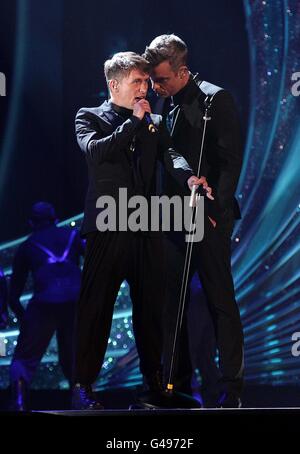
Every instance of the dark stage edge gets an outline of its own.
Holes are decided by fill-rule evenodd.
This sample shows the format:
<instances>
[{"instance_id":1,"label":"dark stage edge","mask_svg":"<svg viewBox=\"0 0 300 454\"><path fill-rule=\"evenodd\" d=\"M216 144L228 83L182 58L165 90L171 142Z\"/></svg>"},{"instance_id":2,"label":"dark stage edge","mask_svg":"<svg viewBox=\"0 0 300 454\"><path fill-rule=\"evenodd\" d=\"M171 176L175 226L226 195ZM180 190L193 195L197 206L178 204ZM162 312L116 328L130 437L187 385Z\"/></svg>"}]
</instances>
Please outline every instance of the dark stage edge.
<instances>
[{"instance_id":1,"label":"dark stage edge","mask_svg":"<svg viewBox=\"0 0 300 454\"><path fill-rule=\"evenodd\" d=\"M299 434L300 416L300 407L289 407L269 408L210 409L141 409L127 410L123 409L89 410L80 411L70 410L37 410L20 414L6 412L6 416L13 416L22 424L27 421L30 428L33 423L40 421L43 427L48 427L52 426L66 434L67 427L73 438L76 433L89 433L91 425L96 428L97 436L103 447L115 440L139 440L144 441L143 450L148 446L148 441L154 439L162 440L179 438L183 440L188 438L195 441L194 450L203 438L214 439L217 434L216 442L227 436L234 429L235 433L244 434L249 438L254 433L265 434L272 434L272 438L282 437L289 433ZM12 419L8 417L7 421Z\"/></svg>"},{"instance_id":2,"label":"dark stage edge","mask_svg":"<svg viewBox=\"0 0 300 454\"><path fill-rule=\"evenodd\" d=\"M252 416L263 415L276 416L289 415L300 416L300 407L277 407L279 408L270 407L268 408L238 408L240 409L232 408L220 409L212 408L182 409L141 409L127 410L123 409L117 410L118 409L90 410L52 410L32 411L27 414L47 414L61 416L85 416L83 417L92 416L110 417L117 416L146 416L171 415L176 416L176 415L203 416L223 416L227 415Z\"/></svg>"},{"instance_id":3,"label":"dark stage edge","mask_svg":"<svg viewBox=\"0 0 300 454\"><path fill-rule=\"evenodd\" d=\"M249 409L263 409L300 408L300 385L290 386L273 386L263 385L255 386L247 385L244 390L242 397L242 410ZM53 411L62 410L66 411L70 410L71 398L70 391L66 390L47 389L43 390L31 389L29 403L30 410L41 411ZM129 406L136 401L136 396L140 389L132 388L112 388L108 390L97 392L97 395L104 408L110 410L128 410ZM0 412L9 410L10 390L8 389L0 389Z\"/></svg>"},{"instance_id":4,"label":"dark stage edge","mask_svg":"<svg viewBox=\"0 0 300 454\"><path fill-rule=\"evenodd\" d=\"M139 452L156 449L150 446L151 440L155 443L175 443L179 439L181 444L186 444L188 439L192 442L191 450L199 450L203 445L203 440L223 445L230 435L230 440L236 440L235 435L244 436L248 443L255 440L251 435L256 434L266 440L292 440L299 434L300 418L300 407L283 407L277 408L270 407L266 408L214 409L137 409L133 410L121 409L91 410L78 411L72 410L38 410L17 413L8 411L0 415L4 417L7 429L19 426L29 430L33 427L39 426L44 430L53 430L64 438L76 441L78 436L91 438L91 427L93 435L97 438L98 446L105 450L113 444L135 439L141 443Z\"/></svg>"}]
</instances>

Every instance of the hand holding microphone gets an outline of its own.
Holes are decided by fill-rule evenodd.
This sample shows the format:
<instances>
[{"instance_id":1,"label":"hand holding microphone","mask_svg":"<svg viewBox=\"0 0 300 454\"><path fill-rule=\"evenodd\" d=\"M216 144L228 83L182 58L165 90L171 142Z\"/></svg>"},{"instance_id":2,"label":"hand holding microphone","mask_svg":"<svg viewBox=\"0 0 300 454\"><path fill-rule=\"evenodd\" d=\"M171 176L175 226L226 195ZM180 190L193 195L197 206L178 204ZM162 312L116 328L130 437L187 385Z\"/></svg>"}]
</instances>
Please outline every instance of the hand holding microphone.
<instances>
[{"instance_id":1,"label":"hand holding microphone","mask_svg":"<svg viewBox=\"0 0 300 454\"><path fill-rule=\"evenodd\" d=\"M151 133L155 133L157 130L154 124L150 115L150 113L146 112L144 117L148 127L149 132Z\"/></svg>"},{"instance_id":2,"label":"hand holding microphone","mask_svg":"<svg viewBox=\"0 0 300 454\"><path fill-rule=\"evenodd\" d=\"M144 98L139 98L141 99L136 98L138 99L137 101L134 105L133 111L133 115L137 117L138 117L141 121L144 117L147 124L149 132L153 133L157 131L155 126L154 125L150 115L151 111L150 105L148 101Z\"/></svg>"}]
</instances>

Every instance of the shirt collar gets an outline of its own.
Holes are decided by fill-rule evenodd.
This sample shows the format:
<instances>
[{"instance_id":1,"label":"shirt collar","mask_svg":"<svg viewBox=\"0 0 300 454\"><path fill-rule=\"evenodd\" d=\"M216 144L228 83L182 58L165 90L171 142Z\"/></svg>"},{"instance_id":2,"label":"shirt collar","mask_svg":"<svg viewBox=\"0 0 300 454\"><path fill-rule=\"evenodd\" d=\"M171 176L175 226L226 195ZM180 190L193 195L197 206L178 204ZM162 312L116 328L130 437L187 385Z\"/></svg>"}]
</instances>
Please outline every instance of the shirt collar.
<instances>
[{"instance_id":1,"label":"shirt collar","mask_svg":"<svg viewBox=\"0 0 300 454\"><path fill-rule=\"evenodd\" d=\"M133 110L120 106L119 106L115 104L111 101L109 101L114 111L124 118L128 118L133 114Z\"/></svg>"},{"instance_id":2,"label":"shirt collar","mask_svg":"<svg viewBox=\"0 0 300 454\"><path fill-rule=\"evenodd\" d=\"M173 102L174 106L186 104L188 104L193 100L195 96L198 92L199 88L195 80L196 78L198 81L198 74L194 75L190 72L190 77L187 83L177 94L173 96Z\"/></svg>"}]
</instances>

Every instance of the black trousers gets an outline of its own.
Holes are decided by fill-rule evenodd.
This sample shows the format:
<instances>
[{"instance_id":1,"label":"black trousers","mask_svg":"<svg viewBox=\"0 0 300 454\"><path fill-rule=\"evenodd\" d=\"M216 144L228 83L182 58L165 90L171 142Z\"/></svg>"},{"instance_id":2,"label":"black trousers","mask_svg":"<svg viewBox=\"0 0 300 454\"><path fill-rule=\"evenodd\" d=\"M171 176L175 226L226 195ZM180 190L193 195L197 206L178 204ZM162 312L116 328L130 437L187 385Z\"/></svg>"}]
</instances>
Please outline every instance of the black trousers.
<instances>
[{"instance_id":1,"label":"black trousers","mask_svg":"<svg viewBox=\"0 0 300 454\"><path fill-rule=\"evenodd\" d=\"M58 347L59 363L66 378L71 384L72 374L73 346L73 336L75 312L75 302L57 303L30 302L24 314L20 327L20 332L10 368L10 378L12 383L22 378L28 383L30 383L53 335L56 333Z\"/></svg>"},{"instance_id":2,"label":"black trousers","mask_svg":"<svg viewBox=\"0 0 300 454\"><path fill-rule=\"evenodd\" d=\"M230 239L233 222L226 226L214 228L207 217L205 223L204 239L200 242L194 242L189 285L193 275L198 272L208 305L208 311L203 311L203 318L207 313L211 316L215 332L215 336L219 353L219 364L221 375L220 392L227 391L239 396L242 390L243 378L243 332L238 308L236 303L231 268L231 252ZM164 376L168 380L170 369L171 355L179 303L186 248L185 239L181 232L171 232L165 236L165 245L167 269L167 293L165 309ZM178 390L189 391L192 368L190 359L187 320L187 310L185 310L182 329L179 343L175 381ZM207 339L208 354L211 359L211 347L214 343L214 339ZM207 325L203 322L198 328L200 330ZM194 334L202 337L204 343L203 333L199 332Z\"/></svg>"},{"instance_id":3,"label":"black trousers","mask_svg":"<svg viewBox=\"0 0 300 454\"><path fill-rule=\"evenodd\" d=\"M114 305L122 281L126 279L130 287L132 306L133 327L137 349L139 355L141 372L146 377L161 369L162 345L162 311L165 294L163 247L162 237L147 237L139 233L127 232L93 232L87 235L87 243L80 296L77 307L76 337L75 342L74 382L89 385L95 381L100 371L103 362L111 327Z\"/></svg>"},{"instance_id":4,"label":"black trousers","mask_svg":"<svg viewBox=\"0 0 300 454\"><path fill-rule=\"evenodd\" d=\"M188 340L189 346L185 347L189 350L192 368L192 372L197 369L201 377L200 393L205 407L215 406L216 400L219 396L218 388L221 377L220 371L216 361L217 348L215 327L213 321L203 289L199 279L197 271L192 278L190 289L190 297L188 301L187 314ZM186 381L188 387L190 384L190 378L188 375Z\"/></svg>"}]
</instances>

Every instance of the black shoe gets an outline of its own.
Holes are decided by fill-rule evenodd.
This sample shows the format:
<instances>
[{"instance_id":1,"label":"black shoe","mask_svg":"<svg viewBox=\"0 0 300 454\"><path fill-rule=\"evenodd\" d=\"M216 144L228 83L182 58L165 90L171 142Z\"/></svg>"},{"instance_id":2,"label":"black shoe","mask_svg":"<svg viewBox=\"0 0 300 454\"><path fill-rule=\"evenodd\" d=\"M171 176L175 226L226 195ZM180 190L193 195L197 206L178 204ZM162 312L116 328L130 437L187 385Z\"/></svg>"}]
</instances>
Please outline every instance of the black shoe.
<instances>
[{"instance_id":1,"label":"black shoe","mask_svg":"<svg viewBox=\"0 0 300 454\"><path fill-rule=\"evenodd\" d=\"M143 391L138 394L137 399L137 408L154 409L165 408L164 393L163 391Z\"/></svg>"},{"instance_id":2,"label":"black shoe","mask_svg":"<svg viewBox=\"0 0 300 454\"><path fill-rule=\"evenodd\" d=\"M201 408L201 403L195 399L191 396L183 393L176 392L170 393L166 391L158 391L154 392L148 391L139 394L137 399L138 405L142 408L159 409L190 409Z\"/></svg>"},{"instance_id":3,"label":"black shoe","mask_svg":"<svg viewBox=\"0 0 300 454\"><path fill-rule=\"evenodd\" d=\"M237 396L233 394L229 393L223 393L219 399L217 405L218 408L240 408L242 407L242 403L241 399Z\"/></svg>"},{"instance_id":4,"label":"black shoe","mask_svg":"<svg viewBox=\"0 0 300 454\"><path fill-rule=\"evenodd\" d=\"M162 378L162 374L161 370L158 370L144 377L144 390L138 393L137 398L137 403L138 407L143 408L161 408L163 405L162 399L163 400L162 396L164 393Z\"/></svg>"},{"instance_id":5,"label":"black shoe","mask_svg":"<svg viewBox=\"0 0 300 454\"><path fill-rule=\"evenodd\" d=\"M20 412L29 410L28 409L28 386L24 379L22 378L21 378L11 384L11 397L10 410L13 411L20 411Z\"/></svg>"},{"instance_id":6,"label":"black shoe","mask_svg":"<svg viewBox=\"0 0 300 454\"><path fill-rule=\"evenodd\" d=\"M153 373L147 376L144 376L144 381L146 386L150 392L155 392L153 393L165 391L164 390L163 383L162 374L161 370L158 370Z\"/></svg>"},{"instance_id":7,"label":"black shoe","mask_svg":"<svg viewBox=\"0 0 300 454\"><path fill-rule=\"evenodd\" d=\"M145 381L148 386L148 390L143 392L138 395L138 404L144 408L157 409L192 408L201 408L201 404L195 399L191 396L178 391L170 393L166 391L163 385L162 376L161 372L157 371L153 375L144 377Z\"/></svg>"},{"instance_id":8,"label":"black shoe","mask_svg":"<svg viewBox=\"0 0 300 454\"><path fill-rule=\"evenodd\" d=\"M83 385L78 383L74 386L72 396L72 409L77 410L101 410L105 408L98 401L92 390L92 387L89 385Z\"/></svg>"}]
</instances>

